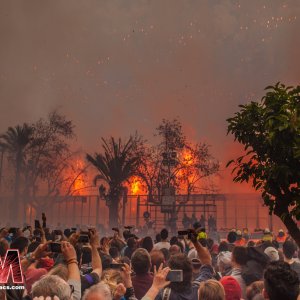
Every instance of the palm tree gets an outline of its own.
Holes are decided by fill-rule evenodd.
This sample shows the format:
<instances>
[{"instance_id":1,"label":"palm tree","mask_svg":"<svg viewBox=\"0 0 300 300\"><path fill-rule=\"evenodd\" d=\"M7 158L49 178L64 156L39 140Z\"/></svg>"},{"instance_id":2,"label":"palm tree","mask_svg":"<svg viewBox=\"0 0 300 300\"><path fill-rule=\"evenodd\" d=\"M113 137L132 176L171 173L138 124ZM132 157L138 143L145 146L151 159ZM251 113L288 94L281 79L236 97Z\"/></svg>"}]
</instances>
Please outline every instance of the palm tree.
<instances>
[{"instance_id":1,"label":"palm tree","mask_svg":"<svg viewBox=\"0 0 300 300\"><path fill-rule=\"evenodd\" d=\"M103 153L97 153L93 156L87 154L87 160L96 167L99 173L94 180L95 184L98 180L102 180L106 182L109 188L107 195L107 204L109 207L109 226L113 227L118 225L118 215L120 198L124 190L124 183L129 180L129 178L135 175L141 161L142 152L138 151L139 145L142 142L140 137L136 136L135 137L131 137L123 144L120 138L117 142L112 136L109 140L102 138L102 143Z\"/></svg>"},{"instance_id":2,"label":"palm tree","mask_svg":"<svg viewBox=\"0 0 300 300\"><path fill-rule=\"evenodd\" d=\"M10 220L12 221L17 219L19 206L19 202L21 179L21 174L24 164L26 156L26 150L31 140L33 132L33 128L27 124L25 122L22 126L18 125L15 127L9 127L6 133L0 135L0 148L3 152L7 152L10 160L13 164L15 169L14 192L14 201L11 201L10 206Z\"/></svg>"}]
</instances>

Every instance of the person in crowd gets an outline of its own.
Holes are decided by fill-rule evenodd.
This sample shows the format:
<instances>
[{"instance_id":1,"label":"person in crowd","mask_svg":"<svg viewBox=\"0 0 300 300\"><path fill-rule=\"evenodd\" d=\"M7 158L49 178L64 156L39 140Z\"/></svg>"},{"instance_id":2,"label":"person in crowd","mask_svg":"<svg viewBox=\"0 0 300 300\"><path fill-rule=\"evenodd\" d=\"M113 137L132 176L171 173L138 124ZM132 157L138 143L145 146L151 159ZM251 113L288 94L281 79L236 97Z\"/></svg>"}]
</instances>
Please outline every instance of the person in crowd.
<instances>
[{"instance_id":1,"label":"person in crowd","mask_svg":"<svg viewBox=\"0 0 300 300\"><path fill-rule=\"evenodd\" d=\"M246 244L246 239L244 238L242 233L241 230L237 230L236 233L236 239L234 243L235 246L245 246Z\"/></svg>"},{"instance_id":2,"label":"person in crowd","mask_svg":"<svg viewBox=\"0 0 300 300\"><path fill-rule=\"evenodd\" d=\"M152 274L154 272L154 268L158 269L161 265L165 266L166 262L164 255L160 250L152 250L150 254L151 260L151 270Z\"/></svg>"},{"instance_id":3,"label":"person in crowd","mask_svg":"<svg viewBox=\"0 0 300 300\"><path fill-rule=\"evenodd\" d=\"M285 241L286 241L287 237L287 236L283 230L281 229L280 228L276 237L276 240L279 244L280 245L282 246Z\"/></svg>"},{"instance_id":4,"label":"person in crowd","mask_svg":"<svg viewBox=\"0 0 300 300\"><path fill-rule=\"evenodd\" d=\"M223 251L219 253L217 257L217 266L218 270L221 274L221 276L229 276L227 275L231 274L232 268L232 253L229 251Z\"/></svg>"},{"instance_id":5,"label":"person in crowd","mask_svg":"<svg viewBox=\"0 0 300 300\"><path fill-rule=\"evenodd\" d=\"M232 252L233 249L235 245L234 244L237 238L237 234L235 230L231 230L228 234L227 236L228 246L228 250Z\"/></svg>"},{"instance_id":6,"label":"person in crowd","mask_svg":"<svg viewBox=\"0 0 300 300\"><path fill-rule=\"evenodd\" d=\"M215 280L206 280L208 281L201 282L199 290L199 300L203 299L208 300L225 300L225 292L224 288L221 283Z\"/></svg>"},{"instance_id":7,"label":"person in crowd","mask_svg":"<svg viewBox=\"0 0 300 300\"><path fill-rule=\"evenodd\" d=\"M264 286L263 295L265 299L276 300L297 300L299 293L299 279L297 273L292 269L288 263L284 262L276 261L278 262L271 262L267 268L264 274Z\"/></svg>"},{"instance_id":8,"label":"person in crowd","mask_svg":"<svg viewBox=\"0 0 300 300\"><path fill-rule=\"evenodd\" d=\"M111 257L113 261L118 262L120 260L121 256L119 249L116 247L113 247L109 248L109 254Z\"/></svg>"},{"instance_id":9,"label":"person in crowd","mask_svg":"<svg viewBox=\"0 0 300 300\"><path fill-rule=\"evenodd\" d=\"M168 262L168 267L172 270L182 270L183 276L183 280L180 282L171 282L165 289L161 290L156 299L157 300L165 299L169 298L170 300L177 299L189 299L194 300L198 299L198 291L200 283L207 280L212 278L214 272L211 264L212 262L211 257L209 252L206 248L201 245L197 239L197 235L195 232L192 237L192 241L198 253L199 258L202 264L199 277L192 281L193 277L192 266L191 262L186 255L182 253L175 255L171 256Z\"/></svg>"},{"instance_id":10,"label":"person in crowd","mask_svg":"<svg viewBox=\"0 0 300 300\"><path fill-rule=\"evenodd\" d=\"M298 274L299 280L300 278L300 263L298 262L294 259L294 255L297 250L297 247L295 243L291 240L286 240L283 244L282 249L283 251L284 261L290 265L291 269L292 269Z\"/></svg>"},{"instance_id":11,"label":"person in crowd","mask_svg":"<svg viewBox=\"0 0 300 300\"><path fill-rule=\"evenodd\" d=\"M137 243L135 238L134 237L130 237L127 241L127 247L124 252L124 256L128 257L130 260L133 253L136 249L137 247Z\"/></svg>"},{"instance_id":12,"label":"person in crowd","mask_svg":"<svg viewBox=\"0 0 300 300\"><path fill-rule=\"evenodd\" d=\"M242 297L245 298L246 294L246 285L244 280L242 276L242 270L243 266L245 266L247 262L247 251L245 247L240 246L236 246L233 250L232 255L232 261L231 259L232 265L232 269L230 275L231 276L235 279L236 279L240 286L242 291Z\"/></svg>"},{"instance_id":13,"label":"person in crowd","mask_svg":"<svg viewBox=\"0 0 300 300\"><path fill-rule=\"evenodd\" d=\"M273 239L273 235L269 228L265 228L265 230L264 230L262 239L264 242L269 241L273 242L272 241Z\"/></svg>"},{"instance_id":14,"label":"person in crowd","mask_svg":"<svg viewBox=\"0 0 300 300\"><path fill-rule=\"evenodd\" d=\"M170 247L169 252L170 256L181 253L181 249L179 245L174 244Z\"/></svg>"},{"instance_id":15,"label":"person in crowd","mask_svg":"<svg viewBox=\"0 0 300 300\"><path fill-rule=\"evenodd\" d=\"M168 230L164 228L165 229L162 229L160 233L161 239L161 241L155 244L153 249L156 250L160 250L164 248L168 250L169 250L170 246L170 243L168 241Z\"/></svg>"},{"instance_id":16,"label":"person in crowd","mask_svg":"<svg viewBox=\"0 0 300 300\"><path fill-rule=\"evenodd\" d=\"M231 276L225 276L221 278L220 282L223 286L225 291L225 299L228 300L240 300L242 297L242 291L238 282Z\"/></svg>"},{"instance_id":17,"label":"person in crowd","mask_svg":"<svg viewBox=\"0 0 300 300\"><path fill-rule=\"evenodd\" d=\"M94 285L90 288L86 290L83 296L82 300L112 300L112 296L111 291L108 285L104 283L99 283L95 285Z\"/></svg>"},{"instance_id":18,"label":"person in crowd","mask_svg":"<svg viewBox=\"0 0 300 300\"><path fill-rule=\"evenodd\" d=\"M263 297L262 293L264 288L264 282L262 281L255 281L257 282L253 282L251 285L247 287L246 294L248 300L252 300L258 295L260 295L260 297Z\"/></svg>"},{"instance_id":19,"label":"person in crowd","mask_svg":"<svg viewBox=\"0 0 300 300\"><path fill-rule=\"evenodd\" d=\"M192 272L193 274L192 279L193 281L200 276L201 270L201 261L197 258L193 258L192 260L191 258L192 268Z\"/></svg>"},{"instance_id":20,"label":"person in crowd","mask_svg":"<svg viewBox=\"0 0 300 300\"><path fill-rule=\"evenodd\" d=\"M137 299L139 300L145 295L147 290L151 287L153 280L153 276L150 272L151 266L151 258L149 253L145 249L139 248L133 254L131 260L132 268L135 274L132 278L132 282Z\"/></svg>"},{"instance_id":21,"label":"person in crowd","mask_svg":"<svg viewBox=\"0 0 300 300\"><path fill-rule=\"evenodd\" d=\"M141 244L141 248L147 249L146 250L150 253L152 251L154 246L152 238L149 236L147 236L143 238Z\"/></svg>"},{"instance_id":22,"label":"person in crowd","mask_svg":"<svg viewBox=\"0 0 300 300\"><path fill-rule=\"evenodd\" d=\"M279 261L279 252L273 247L267 247L264 251L265 254L269 257L270 261Z\"/></svg>"}]
</instances>

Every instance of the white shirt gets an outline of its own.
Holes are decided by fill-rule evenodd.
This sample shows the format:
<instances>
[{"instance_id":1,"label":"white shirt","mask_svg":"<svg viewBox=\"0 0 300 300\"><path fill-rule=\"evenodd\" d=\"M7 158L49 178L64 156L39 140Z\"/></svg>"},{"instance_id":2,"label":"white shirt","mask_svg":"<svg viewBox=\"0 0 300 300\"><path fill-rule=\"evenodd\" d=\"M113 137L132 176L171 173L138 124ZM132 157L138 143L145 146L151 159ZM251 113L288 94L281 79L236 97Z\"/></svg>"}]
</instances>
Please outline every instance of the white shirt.
<instances>
[{"instance_id":1,"label":"white shirt","mask_svg":"<svg viewBox=\"0 0 300 300\"><path fill-rule=\"evenodd\" d=\"M168 249L168 251L170 247L170 243L168 242L159 242L155 244L153 249L156 250L160 250L164 248Z\"/></svg>"}]
</instances>

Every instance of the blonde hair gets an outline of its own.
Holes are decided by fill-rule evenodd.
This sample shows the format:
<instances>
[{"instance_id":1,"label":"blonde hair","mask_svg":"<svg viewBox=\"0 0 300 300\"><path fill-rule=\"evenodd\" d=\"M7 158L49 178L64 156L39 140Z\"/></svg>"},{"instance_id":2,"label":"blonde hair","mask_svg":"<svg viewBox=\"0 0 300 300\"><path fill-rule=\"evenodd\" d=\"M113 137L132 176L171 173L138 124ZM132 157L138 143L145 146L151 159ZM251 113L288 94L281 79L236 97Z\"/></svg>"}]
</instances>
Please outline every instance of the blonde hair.
<instances>
[{"instance_id":1,"label":"blonde hair","mask_svg":"<svg viewBox=\"0 0 300 300\"><path fill-rule=\"evenodd\" d=\"M221 283L215 280L210 279L201 283L199 289L199 300L225 300L225 292L223 287Z\"/></svg>"},{"instance_id":2,"label":"blonde hair","mask_svg":"<svg viewBox=\"0 0 300 300\"><path fill-rule=\"evenodd\" d=\"M48 273L48 275L56 275L65 280L66 281L68 280L68 276L69 274L67 266L63 264L59 264L57 265L51 269Z\"/></svg>"},{"instance_id":3,"label":"blonde hair","mask_svg":"<svg viewBox=\"0 0 300 300\"><path fill-rule=\"evenodd\" d=\"M119 283L123 283L123 279L120 272L118 270L114 270L110 269L109 270L105 270L102 274L101 278L101 282L107 284L112 292L113 295Z\"/></svg>"}]
</instances>

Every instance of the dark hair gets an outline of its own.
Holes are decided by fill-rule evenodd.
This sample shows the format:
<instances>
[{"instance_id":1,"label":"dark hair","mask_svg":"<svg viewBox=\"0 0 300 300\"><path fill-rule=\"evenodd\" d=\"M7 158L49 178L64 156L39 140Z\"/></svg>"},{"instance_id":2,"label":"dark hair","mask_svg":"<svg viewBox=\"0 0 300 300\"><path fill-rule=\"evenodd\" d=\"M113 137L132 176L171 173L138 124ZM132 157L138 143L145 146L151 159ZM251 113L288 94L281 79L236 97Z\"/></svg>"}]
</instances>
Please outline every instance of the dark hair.
<instances>
[{"instance_id":1,"label":"dark hair","mask_svg":"<svg viewBox=\"0 0 300 300\"><path fill-rule=\"evenodd\" d=\"M232 244L233 243L236 241L237 237L237 236L236 232L231 231L231 232L228 233L227 238L228 242Z\"/></svg>"},{"instance_id":2,"label":"dark hair","mask_svg":"<svg viewBox=\"0 0 300 300\"><path fill-rule=\"evenodd\" d=\"M246 265L248 258L247 253L247 249L245 247L241 246L236 246L233 248L232 255L232 259L238 264L244 266L242 265Z\"/></svg>"},{"instance_id":3,"label":"dark hair","mask_svg":"<svg viewBox=\"0 0 300 300\"><path fill-rule=\"evenodd\" d=\"M271 262L267 268L264 274L264 288L268 295L270 300L283 300L281 299L290 300L297 300L299 293L299 279L297 273L293 270L290 267L287 263L278 261L276 262Z\"/></svg>"},{"instance_id":4,"label":"dark hair","mask_svg":"<svg viewBox=\"0 0 300 300\"><path fill-rule=\"evenodd\" d=\"M158 251L161 251L163 253L165 261L168 261L170 257L170 253L168 249L164 248L163 248Z\"/></svg>"},{"instance_id":5,"label":"dark hair","mask_svg":"<svg viewBox=\"0 0 300 300\"><path fill-rule=\"evenodd\" d=\"M132 235L130 231L131 230L124 230L123 232L123 236L125 240L129 239Z\"/></svg>"},{"instance_id":6,"label":"dark hair","mask_svg":"<svg viewBox=\"0 0 300 300\"><path fill-rule=\"evenodd\" d=\"M253 240L249 240L247 244L247 247L254 247L255 246L255 242Z\"/></svg>"},{"instance_id":7,"label":"dark hair","mask_svg":"<svg viewBox=\"0 0 300 300\"><path fill-rule=\"evenodd\" d=\"M171 256L168 262L168 266L169 266L171 270L182 270L183 272L183 281L181 282L174 282L170 284L170 288L176 292L182 292L188 290L190 290L191 286L192 278L192 265L190 261L185 254L178 254Z\"/></svg>"},{"instance_id":8,"label":"dark hair","mask_svg":"<svg viewBox=\"0 0 300 300\"><path fill-rule=\"evenodd\" d=\"M283 252L284 254L287 259L291 259L292 258L294 254L297 249L297 248L296 244L292 241L290 240L286 240L283 244Z\"/></svg>"},{"instance_id":9,"label":"dark hair","mask_svg":"<svg viewBox=\"0 0 300 300\"><path fill-rule=\"evenodd\" d=\"M141 248L147 249L146 250L150 253L152 251L153 247L153 241L151 237L150 236L146 236L145 239L144 237L141 243Z\"/></svg>"},{"instance_id":10,"label":"dark hair","mask_svg":"<svg viewBox=\"0 0 300 300\"><path fill-rule=\"evenodd\" d=\"M256 281L252 283L248 286L246 292L247 299L252 300L257 295L262 293L264 286L264 282L262 281Z\"/></svg>"},{"instance_id":11,"label":"dark hair","mask_svg":"<svg viewBox=\"0 0 300 300\"><path fill-rule=\"evenodd\" d=\"M218 249L220 254L221 251L222 252L229 251L228 243L226 241L222 241L219 245Z\"/></svg>"},{"instance_id":12,"label":"dark hair","mask_svg":"<svg viewBox=\"0 0 300 300\"><path fill-rule=\"evenodd\" d=\"M162 239L162 240L166 240L168 237L168 230L164 228L165 229L162 229L160 234Z\"/></svg>"},{"instance_id":13,"label":"dark hair","mask_svg":"<svg viewBox=\"0 0 300 300\"><path fill-rule=\"evenodd\" d=\"M155 241L158 242L156 243L161 242L161 234L159 233L157 235L156 233Z\"/></svg>"},{"instance_id":14,"label":"dark hair","mask_svg":"<svg viewBox=\"0 0 300 300\"><path fill-rule=\"evenodd\" d=\"M140 275L148 273L150 269L151 265L151 261L149 253L145 249L139 248L133 253L131 259L132 267L134 271L137 275Z\"/></svg>"},{"instance_id":15,"label":"dark hair","mask_svg":"<svg viewBox=\"0 0 300 300\"><path fill-rule=\"evenodd\" d=\"M173 236L170 240L170 244L171 246L175 244L177 244L178 240L179 239L175 236Z\"/></svg>"},{"instance_id":16,"label":"dark hair","mask_svg":"<svg viewBox=\"0 0 300 300\"><path fill-rule=\"evenodd\" d=\"M20 253L24 251L26 247L28 247L29 242L27 238L25 237L19 236L21 237L18 237L11 243L10 248L13 249L18 249Z\"/></svg>"},{"instance_id":17,"label":"dark hair","mask_svg":"<svg viewBox=\"0 0 300 300\"><path fill-rule=\"evenodd\" d=\"M127 241L128 248L133 249L135 247L136 243L136 242L134 237L130 237Z\"/></svg>"},{"instance_id":18,"label":"dark hair","mask_svg":"<svg viewBox=\"0 0 300 300\"><path fill-rule=\"evenodd\" d=\"M120 257L120 253L117 247L111 247L109 250L109 252L110 256L114 259L118 257L119 255Z\"/></svg>"}]
</instances>

